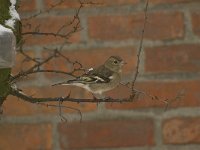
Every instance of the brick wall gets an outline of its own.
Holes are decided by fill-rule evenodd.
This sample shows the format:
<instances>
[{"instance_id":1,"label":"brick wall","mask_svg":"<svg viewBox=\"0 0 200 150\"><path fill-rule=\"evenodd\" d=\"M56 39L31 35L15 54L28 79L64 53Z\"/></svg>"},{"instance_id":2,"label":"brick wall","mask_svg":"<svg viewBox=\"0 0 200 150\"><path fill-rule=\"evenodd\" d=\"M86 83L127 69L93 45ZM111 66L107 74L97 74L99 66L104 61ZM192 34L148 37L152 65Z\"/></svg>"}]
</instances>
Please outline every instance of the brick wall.
<instances>
[{"instance_id":1,"label":"brick wall","mask_svg":"<svg viewBox=\"0 0 200 150\"><path fill-rule=\"evenodd\" d=\"M108 103L99 105L86 103L77 104L69 103L65 103L65 105L80 109L83 113L83 123L78 123L79 116L76 112L69 110L63 110L69 122L61 122L58 114L58 110L28 103L11 96L9 96L4 105L4 113L0 121L0 150L40 150L77 150L81 149L88 150L103 150L107 149L116 150L169 150L195 150L200 149L200 79L199 81L200 69L200 0L150 0L148 16L148 23L145 31L144 48L142 52L140 68L140 74L136 84L136 88L157 96L164 98L173 98L181 90L185 89L185 97L177 103L173 103L170 109L164 112L164 104L144 97L137 101L131 103L113 104ZM141 32L143 21L143 11L145 4L145 0L94 0L105 5L95 6L88 6L82 9L80 14L81 24L83 30L73 35L69 40L73 43L64 47L63 53L71 59L80 61L85 67L96 66L104 61L109 56L114 54L122 56L128 63L124 69L123 80L127 81L131 79L136 63L136 55L139 45ZM31 95L47 97L48 96L66 96L71 88L73 97L91 98L91 94L79 88L63 87L50 87L51 84L66 78L66 77L50 74L37 74L25 79L18 85ZM30 21L34 27L41 23L41 31L55 31L59 27L67 20L74 15L74 9L78 9L79 5L75 0L65 0L64 4L58 7L48 14L43 15ZM49 37L29 37L24 48L30 56L44 57L50 52L47 50L43 50L43 46L53 48L57 46L61 43L61 39ZM20 13L22 18L35 14L37 11L49 8L51 4L57 2L57 0L22 0L21 3ZM43 67L46 68L59 69L67 71L67 65L62 59L58 59ZM125 87L122 86L107 93L113 97L125 97L130 93ZM19 54L17 57L17 62L12 72L16 72L34 64L31 63L20 63L24 58ZM27 31L27 27L22 30Z\"/></svg>"}]
</instances>

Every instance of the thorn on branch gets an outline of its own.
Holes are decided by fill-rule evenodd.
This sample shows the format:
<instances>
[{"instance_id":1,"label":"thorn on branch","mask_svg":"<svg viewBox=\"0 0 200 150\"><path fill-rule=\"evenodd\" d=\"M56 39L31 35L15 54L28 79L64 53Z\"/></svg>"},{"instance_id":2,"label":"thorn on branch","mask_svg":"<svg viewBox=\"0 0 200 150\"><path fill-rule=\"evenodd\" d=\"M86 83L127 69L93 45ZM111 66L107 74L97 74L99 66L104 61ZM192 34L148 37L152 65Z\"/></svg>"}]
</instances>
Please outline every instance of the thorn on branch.
<instances>
[{"instance_id":1,"label":"thorn on branch","mask_svg":"<svg viewBox=\"0 0 200 150\"><path fill-rule=\"evenodd\" d=\"M119 103L132 102L135 100L139 99L140 95L150 96L152 100L162 101L166 105L165 108L166 109L175 101L182 99L182 95L180 92L174 99L161 99L157 96L153 96L149 95L142 91L136 90L134 87L139 73L140 57L143 45L143 41L144 37L145 29L148 17L147 18L148 0L147 0L145 10L144 21L143 28L141 32L141 37L138 51L137 56L137 62L135 74L132 83L121 84L132 90L128 98L116 99L109 97L105 99L98 99L93 95L93 99L77 99L69 97L71 96L71 90L68 95L64 97L44 98L38 98L28 95L17 89L12 88L10 94L18 97L22 99L31 103L35 103L37 104L44 105L47 107L54 107L59 108L59 115L61 120L68 121L62 114L62 108L66 109L70 109L76 111L80 114L82 121L82 114L80 110L75 108L62 105L64 101L67 102L81 103L79 102L87 103L85 102L92 103L97 103L97 105L102 102ZM10 82L11 84L18 79L29 75L35 73L45 72L54 73L60 73L69 75L74 76L75 71L87 71L83 67L81 63L77 61L72 61L67 57L61 53L61 51L66 43L66 42L58 48L60 49L55 48L53 54L43 60L40 61L36 58L29 57L21 48L20 52L25 56L25 59L33 61L35 65L24 71L20 72L15 76L11 77ZM92 2L83 2L79 0L80 5L71 21L69 23L65 24L58 29L57 32L40 32L40 25L36 26L34 32L26 32L21 35L26 35L30 34L33 35L52 36L64 38L66 40L73 34L81 30L79 14L81 10L81 8L88 4L96 4ZM59 57L64 58L67 62L73 66L73 70L71 72L67 72L56 70L49 70L41 69L43 65L49 62L53 59ZM51 8L44 11L41 11L37 14L29 18L30 19L36 17L40 14L44 13L48 13L49 11L57 6L65 0L61 0L60 2L54 5L51 5ZM73 25L72 29L65 34L61 34L64 28L70 27L68 26ZM45 102L53 102L53 100L60 103L57 105L45 104ZM31 27L31 24L27 24L28 27Z\"/></svg>"}]
</instances>

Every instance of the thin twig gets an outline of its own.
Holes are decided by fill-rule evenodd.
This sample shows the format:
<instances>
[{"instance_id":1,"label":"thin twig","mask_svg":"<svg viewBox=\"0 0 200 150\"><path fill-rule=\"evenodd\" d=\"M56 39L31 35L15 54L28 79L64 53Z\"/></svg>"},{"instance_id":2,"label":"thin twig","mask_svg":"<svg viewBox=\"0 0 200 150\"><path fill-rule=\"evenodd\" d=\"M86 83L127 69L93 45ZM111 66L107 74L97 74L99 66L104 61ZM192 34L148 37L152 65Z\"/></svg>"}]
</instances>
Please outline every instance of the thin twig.
<instances>
[{"instance_id":1,"label":"thin twig","mask_svg":"<svg viewBox=\"0 0 200 150\"><path fill-rule=\"evenodd\" d=\"M132 91L134 91L135 82L136 82L138 74L139 74L139 69L140 61L140 57L143 45L143 41L144 37L145 29L147 22L147 13L149 0L146 1L146 6L144 11L145 15L144 16L144 20L143 29L142 30L140 43L139 48L137 55L137 62L135 74L132 82Z\"/></svg>"},{"instance_id":2,"label":"thin twig","mask_svg":"<svg viewBox=\"0 0 200 150\"><path fill-rule=\"evenodd\" d=\"M61 121L65 120L63 121L67 121L67 118L66 118L62 115L61 108L68 109L78 112L78 113L80 116L80 122L82 122L82 112L80 110L73 107L65 106L61 105L62 101L58 100L57 100L59 103L59 105L50 104L44 103L37 103L37 104L48 107L54 107L59 108L59 117L60 115L61 119L64 119Z\"/></svg>"},{"instance_id":3,"label":"thin twig","mask_svg":"<svg viewBox=\"0 0 200 150\"><path fill-rule=\"evenodd\" d=\"M73 77L77 77L74 75L73 76L74 71L70 72L68 72L57 70L42 70L38 69L40 70L31 71L25 74L24 76L26 76L37 73L52 73L61 74L68 75Z\"/></svg>"},{"instance_id":4,"label":"thin twig","mask_svg":"<svg viewBox=\"0 0 200 150\"><path fill-rule=\"evenodd\" d=\"M51 5L51 7L43 11L40 11L40 12L33 15L29 17L24 19L25 20L29 20L37 17L43 14L48 13L55 8L60 5L65 1L63 0L58 1L60 2L53 4L55 5Z\"/></svg>"},{"instance_id":5,"label":"thin twig","mask_svg":"<svg viewBox=\"0 0 200 150\"><path fill-rule=\"evenodd\" d=\"M150 97L155 100L155 99L160 101L164 103L166 106L166 110L170 104L180 98L182 97L179 95L172 99L165 99L163 100L154 95L154 97L145 93L145 92L137 90L134 87L139 73L140 57L142 51L145 28L147 23L147 15L148 3L149 1L147 0L146 5L144 12L145 12L144 17L144 22L142 31L141 36L140 43L137 55L137 61L136 70L133 81L130 84L131 87L129 87L129 83L124 85L132 90L129 97L125 98L117 99L110 98L106 99L98 99L94 98L90 99L85 99L81 98L79 99L70 97L70 94L64 97L49 97L40 98L34 97L27 95L21 91L16 88L11 88L10 94L30 103L35 103L48 106L54 107L58 107L59 109L59 114L62 119L66 120L66 119L62 114L62 110L61 108L71 109L76 111L80 113L81 118L82 120L82 115L80 110L75 108L61 105L61 102L66 101L64 102L68 102L81 103L79 102L88 103L97 103L106 102L117 103L134 102L132 101L138 99L141 94L143 94ZM26 58L35 62L35 65L23 72L21 72L11 78L10 81L12 83L16 80L25 76L27 76L31 74L43 72L58 73L74 76L74 72L79 71L85 71L85 70L80 62L76 61L72 61L67 57L60 52L65 44L61 45L59 50L55 48L53 55L51 55L42 61L39 61L27 55L22 51L21 52ZM69 24L65 24L54 33L48 32L39 32L39 27L40 26L36 27L36 31L23 33L23 35L31 34L32 35L36 34L38 35L42 35L49 36L47 35L55 36L59 36L65 39L66 40L73 34L81 29L80 26L80 21L79 14L82 7L86 4L92 4L92 2L90 3L85 3L80 0L79 0L80 6L76 12L73 19L72 20ZM73 65L73 69L71 72L67 72L56 70L49 70L41 69L40 67L45 64L52 60L54 58L58 58L56 57L61 57L65 59L69 64ZM65 34L60 34L60 33L63 29L64 28L69 26L70 25L74 25L72 30ZM46 102L56 102L54 101L59 101L59 105L57 105L43 104ZM74 67L78 65L77 69Z\"/></svg>"},{"instance_id":6,"label":"thin twig","mask_svg":"<svg viewBox=\"0 0 200 150\"><path fill-rule=\"evenodd\" d=\"M13 82L15 80L25 76L29 73L33 71L35 70L33 69L36 69L43 65L44 64L48 62L56 56L57 50L55 50L53 55L49 56L48 58L41 62L36 63L36 64L27 70L23 72L19 72L17 75L13 76L10 80L10 82Z\"/></svg>"}]
</instances>

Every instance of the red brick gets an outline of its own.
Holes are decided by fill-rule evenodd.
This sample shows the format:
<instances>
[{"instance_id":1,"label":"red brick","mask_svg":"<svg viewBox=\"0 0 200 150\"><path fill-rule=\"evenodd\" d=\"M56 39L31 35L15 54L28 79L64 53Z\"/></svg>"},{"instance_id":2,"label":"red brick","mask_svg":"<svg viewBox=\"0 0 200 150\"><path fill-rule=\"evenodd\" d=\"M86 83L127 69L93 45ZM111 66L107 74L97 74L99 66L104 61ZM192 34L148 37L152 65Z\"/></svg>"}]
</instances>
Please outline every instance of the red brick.
<instances>
[{"instance_id":1,"label":"red brick","mask_svg":"<svg viewBox=\"0 0 200 150\"><path fill-rule=\"evenodd\" d=\"M167 99L171 100L176 97L176 95L182 91L185 91L185 96L181 99L172 103L171 103L169 108L186 107L196 107L200 106L200 99L199 95L200 85L199 87L200 82L198 81L179 81L181 82L175 81L162 82L158 81L145 81L147 82L142 82L136 83L136 84L135 88L139 90L147 93L153 95L151 96L156 96L160 99L158 100L154 99L154 100L147 96L141 96L139 99L129 103L121 103L123 104L118 103L106 104L107 108L112 109L126 109L147 108L163 108L163 110L166 106L165 103L161 101ZM128 97L130 91L126 88L116 88L111 95L113 97L118 97L115 95L123 95L123 97ZM127 94L127 95L124 94L128 93Z\"/></svg>"},{"instance_id":2,"label":"red brick","mask_svg":"<svg viewBox=\"0 0 200 150\"><path fill-rule=\"evenodd\" d=\"M3 150L30 150L32 149L37 150L41 149L50 150L52 149L52 126L49 124L0 124L0 149Z\"/></svg>"},{"instance_id":3,"label":"red brick","mask_svg":"<svg viewBox=\"0 0 200 150\"><path fill-rule=\"evenodd\" d=\"M118 6L132 4L136 4L140 1L138 0L125 0L127 1L121 0L108 0L110 1L104 0L93 0L92 2L98 4L96 5L83 5L87 7L89 6L94 7L112 6ZM68 0L66 1L65 1L56 7L56 9L61 9L72 8L76 8L80 7L80 3L77 1L72 0ZM53 5L57 4L61 1L57 0L45 0L44 2L46 7L49 8ZM85 0L82 2L91 2L90 0Z\"/></svg>"},{"instance_id":4,"label":"red brick","mask_svg":"<svg viewBox=\"0 0 200 150\"><path fill-rule=\"evenodd\" d=\"M163 137L164 143L169 144L199 144L200 142L200 119L199 117L193 118L182 118L178 117L180 118L174 118L165 120L163 124Z\"/></svg>"},{"instance_id":5,"label":"red brick","mask_svg":"<svg viewBox=\"0 0 200 150\"><path fill-rule=\"evenodd\" d=\"M150 146L154 145L153 132L153 123L150 119L147 119L143 120L114 120L112 121L104 120L96 122L71 123L61 123L59 126L60 140L61 148L64 150L73 149L92 148L90 149L99 148L123 147L136 146Z\"/></svg>"},{"instance_id":6,"label":"red brick","mask_svg":"<svg viewBox=\"0 0 200 150\"><path fill-rule=\"evenodd\" d=\"M136 51L134 47L125 47L121 48L110 48L94 49L90 50L92 49L85 50L87 49L81 50L67 51L63 51L62 53L71 60L73 61L77 60L78 61L86 68L96 67L104 63L107 58L113 55L118 55L122 57L128 64L125 65L123 69L123 73L128 74L130 74L135 67L136 65ZM62 58L57 58L45 65L45 69L53 69L66 71L70 71L70 67L73 67L69 65L67 65L67 62ZM44 52L43 56L46 58L49 54L48 52ZM53 75L47 74L48 77L58 77L58 75Z\"/></svg>"},{"instance_id":7,"label":"red brick","mask_svg":"<svg viewBox=\"0 0 200 150\"><path fill-rule=\"evenodd\" d=\"M193 30L194 34L198 35L199 37L200 35L200 13L193 13L192 16L192 20Z\"/></svg>"},{"instance_id":8,"label":"red brick","mask_svg":"<svg viewBox=\"0 0 200 150\"><path fill-rule=\"evenodd\" d=\"M200 53L199 48L200 50L200 45L174 45L172 46L164 46L151 48L147 48L145 51L146 58L145 61L145 71L150 72L162 73L169 72L199 72L200 70Z\"/></svg>"},{"instance_id":9,"label":"red brick","mask_svg":"<svg viewBox=\"0 0 200 150\"><path fill-rule=\"evenodd\" d=\"M59 108L42 106L38 104L35 104L29 103L12 96L9 96L5 102L4 105L4 115L13 116L25 116L29 115L48 114L58 114L58 109ZM34 97L58 97L67 96L67 95L71 90L71 97L76 98L88 98L92 98L92 96L86 94L86 91L80 88L70 87L64 86L50 87L52 86L48 87L42 87L24 88L23 90L25 93ZM96 110L96 104L86 103L80 103L80 104L69 102L63 102L63 105L70 107L76 108L83 112L93 111ZM78 112L68 109L62 109L62 111L66 113L71 112L76 113ZM58 105L58 102L48 102L48 104L51 104Z\"/></svg>"},{"instance_id":10,"label":"red brick","mask_svg":"<svg viewBox=\"0 0 200 150\"><path fill-rule=\"evenodd\" d=\"M104 16L95 16L89 17L89 34L90 38L97 40L119 40L128 39L132 38L137 39L141 37L141 33L144 21L144 16L141 12L140 14L131 15L115 16L110 15ZM147 26L145 32L145 37L146 39L157 40L165 40L169 39L182 38L184 35L184 25L183 14L178 12L155 12L153 13L148 13L148 21Z\"/></svg>"},{"instance_id":11,"label":"red brick","mask_svg":"<svg viewBox=\"0 0 200 150\"><path fill-rule=\"evenodd\" d=\"M151 3L154 4L168 4L181 3L188 3L199 2L199 0L151 0L149 1L151 5Z\"/></svg>"},{"instance_id":12,"label":"red brick","mask_svg":"<svg viewBox=\"0 0 200 150\"><path fill-rule=\"evenodd\" d=\"M19 11L22 12L28 11L26 12L31 11L37 10L36 9L36 0L20 0L19 7Z\"/></svg>"},{"instance_id":13,"label":"red brick","mask_svg":"<svg viewBox=\"0 0 200 150\"><path fill-rule=\"evenodd\" d=\"M30 32L34 32L38 30L39 28L39 32L52 33L57 33L60 28L64 25L68 24L71 20L72 18L61 16L54 16L56 17L51 16L53 17L35 18L27 20L22 20L23 28L23 33ZM27 45L41 45L52 44L56 44L64 42L64 39L60 37L56 36L58 37L47 35L24 35L25 43ZM72 34L72 35L68 40L68 42L78 42L80 39L80 32L79 32ZM74 21L74 24L73 24L62 29L63 30L59 33L61 34L65 34L72 30L76 23Z\"/></svg>"},{"instance_id":14,"label":"red brick","mask_svg":"<svg viewBox=\"0 0 200 150\"><path fill-rule=\"evenodd\" d=\"M19 73L19 72L23 72L27 70L36 64L35 63L35 62L32 61L28 59L23 55L21 53L17 53L14 67L12 67L12 75L15 75ZM36 78L36 74L31 74L27 76L25 76L22 78L20 78L17 80L18 82L23 81L32 80ZM25 51L26 55L31 56L29 57L35 58L36 56L35 57L35 52L33 51Z\"/></svg>"},{"instance_id":15,"label":"red brick","mask_svg":"<svg viewBox=\"0 0 200 150\"><path fill-rule=\"evenodd\" d=\"M12 73L15 74L19 72L24 71L30 68L35 65L35 62L32 61L27 59L26 58L23 54L19 53L17 53L16 56L15 64L13 68L12 69ZM25 51L25 54L29 56L30 57L35 58L36 56L35 57L35 52L33 51Z\"/></svg>"}]
</instances>

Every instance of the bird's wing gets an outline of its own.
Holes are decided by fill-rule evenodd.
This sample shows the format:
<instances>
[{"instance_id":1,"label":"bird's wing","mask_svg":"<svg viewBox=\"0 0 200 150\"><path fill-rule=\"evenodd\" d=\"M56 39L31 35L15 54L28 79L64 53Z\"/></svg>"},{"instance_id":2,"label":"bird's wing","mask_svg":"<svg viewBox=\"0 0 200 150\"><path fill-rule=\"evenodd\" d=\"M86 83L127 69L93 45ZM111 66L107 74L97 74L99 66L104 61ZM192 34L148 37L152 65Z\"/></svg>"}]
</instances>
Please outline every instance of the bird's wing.
<instances>
[{"instance_id":1,"label":"bird's wing","mask_svg":"<svg viewBox=\"0 0 200 150\"><path fill-rule=\"evenodd\" d=\"M112 79L113 71L110 70L103 65L93 70L89 71L86 75L96 79L96 83L106 83L110 81Z\"/></svg>"},{"instance_id":2,"label":"bird's wing","mask_svg":"<svg viewBox=\"0 0 200 150\"><path fill-rule=\"evenodd\" d=\"M89 84L94 83L105 83L109 81L107 80L109 79L105 78L95 75L89 75L85 76L86 75L79 77L80 78L76 81L84 83L91 83Z\"/></svg>"},{"instance_id":3,"label":"bird's wing","mask_svg":"<svg viewBox=\"0 0 200 150\"><path fill-rule=\"evenodd\" d=\"M61 83L53 84L56 85L60 85L78 83L85 84L102 83L109 83L112 78L113 72L104 66L103 65L99 67L90 71L85 74L81 76L76 78L77 79L69 80Z\"/></svg>"},{"instance_id":4,"label":"bird's wing","mask_svg":"<svg viewBox=\"0 0 200 150\"><path fill-rule=\"evenodd\" d=\"M69 84L72 83L80 83L85 84L100 83L107 83L112 79L111 77L113 74L113 72L108 69L104 66L103 65L99 67L90 71L83 75L73 80L69 80L68 82Z\"/></svg>"}]
</instances>

